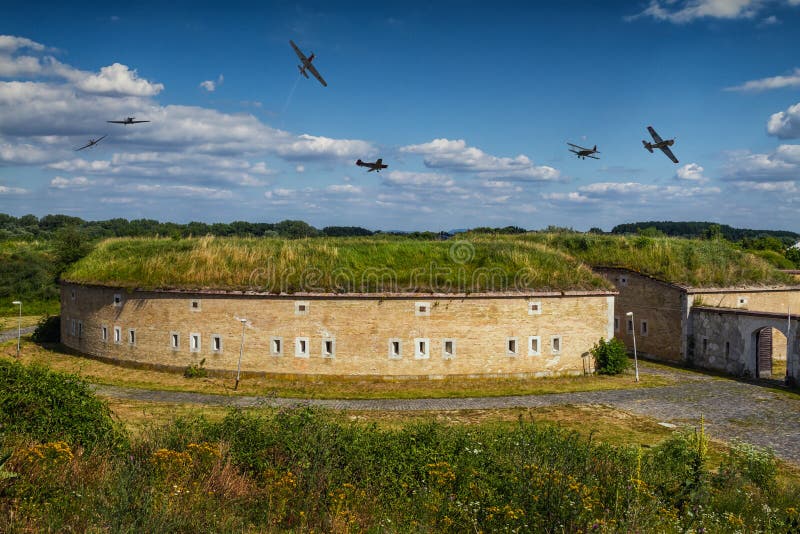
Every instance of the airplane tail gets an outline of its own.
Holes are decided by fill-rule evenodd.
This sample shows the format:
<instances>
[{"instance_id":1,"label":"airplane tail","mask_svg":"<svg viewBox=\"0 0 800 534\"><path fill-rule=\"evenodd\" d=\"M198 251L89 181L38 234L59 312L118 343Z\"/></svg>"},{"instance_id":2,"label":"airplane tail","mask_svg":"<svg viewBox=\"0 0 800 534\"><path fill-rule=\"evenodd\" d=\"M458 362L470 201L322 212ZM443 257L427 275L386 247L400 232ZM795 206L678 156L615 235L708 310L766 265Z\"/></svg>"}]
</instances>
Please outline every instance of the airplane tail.
<instances>
[{"instance_id":1,"label":"airplane tail","mask_svg":"<svg viewBox=\"0 0 800 534\"><path fill-rule=\"evenodd\" d=\"M649 143L643 140L642 142L644 146L644 148L648 150L651 153L653 153L652 145Z\"/></svg>"},{"instance_id":2,"label":"airplane tail","mask_svg":"<svg viewBox=\"0 0 800 534\"><path fill-rule=\"evenodd\" d=\"M597 152L597 145L595 144L593 148L593 152Z\"/></svg>"},{"instance_id":3,"label":"airplane tail","mask_svg":"<svg viewBox=\"0 0 800 534\"><path fill-rule=\"evenodd\" d=\"M308 79L309 79L309 77L305 70L302 66L298 65L298 70L299 68L300 73Z\"/></svg>"}]
</instances>

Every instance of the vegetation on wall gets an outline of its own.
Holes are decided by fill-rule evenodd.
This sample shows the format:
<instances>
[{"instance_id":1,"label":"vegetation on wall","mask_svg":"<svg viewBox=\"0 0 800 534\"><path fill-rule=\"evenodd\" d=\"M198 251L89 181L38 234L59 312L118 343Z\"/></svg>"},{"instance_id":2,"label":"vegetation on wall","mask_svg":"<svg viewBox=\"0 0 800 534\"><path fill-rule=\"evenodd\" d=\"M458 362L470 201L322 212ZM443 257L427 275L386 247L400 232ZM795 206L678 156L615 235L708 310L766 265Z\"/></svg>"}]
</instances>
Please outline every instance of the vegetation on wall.
<instances>
[{"instance_id":1,"label":"vegetation on wall","mask_svg":"<svg viewBox=\"0 0 800 534\"><path fill-rule=\"evenodd\" d=\"M762 259L746 252L723 239L708 239L704 240L662 237L602 235L561 232L557 233L530 233L509 239L538 243L554 249L563 251L595 267L621 267L669 282L697 287L720 287L792 284L792 279Z\"/></svg>"},{"instance_id":2,"label":"vegetation on wall","mask_svg":"<svg viewBox=\"0 0 800 534\"><path fill-rule=\"evenodd\" d=\"M611 285L580 262L564 254L533 242L484 239L473 241L426 241L384 236L359 238L318 238L298 240L232 238L195 238L176 241L165 239L113 239L102 242L90 255L76 263L63 276L69 281L137 288L164 288L251 290L270 292L421 292L470 293L486 291L549 290L583 290L610 289Z\"/></svg>"}]
</instances>

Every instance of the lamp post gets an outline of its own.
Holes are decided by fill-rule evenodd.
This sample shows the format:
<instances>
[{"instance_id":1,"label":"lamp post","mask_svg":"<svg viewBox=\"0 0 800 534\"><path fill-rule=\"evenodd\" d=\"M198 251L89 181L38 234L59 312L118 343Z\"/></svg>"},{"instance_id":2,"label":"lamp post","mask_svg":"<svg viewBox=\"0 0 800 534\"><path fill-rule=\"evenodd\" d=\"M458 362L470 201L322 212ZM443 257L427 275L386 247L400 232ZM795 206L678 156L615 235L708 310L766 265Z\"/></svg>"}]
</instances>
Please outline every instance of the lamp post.
<instances>
[{"instance_id":1,"label":"lamp post","mask_svg":"<svg viewBox=\"0 0 800 534\"><path fill-rule=\"evenodd\" d=\"M637 355L636 343L635 330L635 325L634 316L633 312L627 312L626 316L630 318L632 328L631 328L633 339L634 356L635 370L635 381L639 382L638 360Z\"/></svg>"},{"instance_id":2,"label":"lamp post","mask_svg":"<svg viewBox=\"0 0 800 534\"><path fill-rule=\"evenodd\" d=\"M18 342L16 356L18 359L20 356L20 350L21 328L21 321L22 305L22 301L13 301L12 304L19 306L18 327Z\"/></svg>"},{"instance_id":3,"label":"lamp post","mask_svg":"<svg viewBox=\"0 0 800 534\"><path fill-rule=\"evenodd\" d=\"M237 369L235 385L234 389L237 391L240 380L240 375L241 363L243 352L244 343L245 337L245 328L247 320L248 319L242 318L239 319L242 325L242 333L239 358L237 365Z\"/></svg>"}]
</instances>

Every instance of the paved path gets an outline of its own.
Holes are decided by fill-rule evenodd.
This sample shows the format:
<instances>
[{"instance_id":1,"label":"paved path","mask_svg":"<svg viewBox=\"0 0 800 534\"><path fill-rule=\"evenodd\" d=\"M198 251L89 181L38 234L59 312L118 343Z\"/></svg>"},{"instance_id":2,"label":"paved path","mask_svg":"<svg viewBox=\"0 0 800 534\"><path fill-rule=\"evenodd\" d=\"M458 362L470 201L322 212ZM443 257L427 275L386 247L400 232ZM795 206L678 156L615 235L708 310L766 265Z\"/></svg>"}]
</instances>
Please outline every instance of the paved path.
<instances>
[{"instance_id":1,"label":"paved path","mask_svg":"<svg viewBox=\"0 0 800 534\"><path fill-rule=\"evenodd\" d=\"M0 343L13 339L16 339L18 335L18 328L13 329L0 332ZM29 326L21 329L19 333L23 335L29 334L34 332L37 326Z\"/></svg>"},{"instance_id":2,"label":"paved path","mask_svg":"<svg viewBox=\"0 0 800 534\"><path fill-rule=\"evenodd\" d=\"M712 437L728 441L735 439L773 449L777 456L800 466L800 396L779 393L768 389L761 384L743 382L695 373L645 368L641 372L668 375L676 381L673 385L651 388L522 396L446 399L305 400L297 399L245 396L232 396L166 391L159 391L97 385L96 390L100 395L118 398L170 403L192 403L204 405L247 407L259 406L286 407L305 405L318 406L338 410L367 411L440 411L589 404L609 406L674 424L695 424L704 418L707 431Z\"/></svg>"}]
</instances>

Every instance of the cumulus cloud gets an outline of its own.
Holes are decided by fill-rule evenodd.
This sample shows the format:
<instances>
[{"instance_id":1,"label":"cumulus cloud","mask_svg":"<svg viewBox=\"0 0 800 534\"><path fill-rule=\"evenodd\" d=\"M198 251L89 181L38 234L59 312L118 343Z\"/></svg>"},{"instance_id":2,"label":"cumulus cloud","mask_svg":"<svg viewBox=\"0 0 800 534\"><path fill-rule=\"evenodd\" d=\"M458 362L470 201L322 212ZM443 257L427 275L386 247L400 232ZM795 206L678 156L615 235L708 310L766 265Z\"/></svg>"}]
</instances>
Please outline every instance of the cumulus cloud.
<instances>
[{"instance_id":1,"label":"cumulus cloud","mask_svg":"<svg viewBox=\"0 0 800 534\"><path fill-rule=\"evenodd\" d=\"M729 20L754 18L769 2L765 0L651 0L647 8L635 15L625 18L629 21L644 17L648 17L661 21L666 21L677 24L686 24L698 19L720 19ZM798 5L797 0L780 0L772 3L784 3L790 5Z\"/></svg>"},{"instance_id":2,"label":"cumulus cloud","mask_svg":"<svg viewBox=\"0 0 800 534\"><path fill-rule=\"evenodd\" d=\"M675 178L680 181L703 182L708 181L703 174L705 168L695 163L690 163L681 167L676 171Z\"/></svg>"},{"instance_id":3,"label":"cumulus cloud","mask_svg":"<svg viewBox=\"0 0 800 534\"><path fill-rule=\"evenodd\" d=\"M800 138L800 102L788 108L787 110L776 113L771 116L767 124L767 129L768 133L781 139L795 139Z\"/></svg>"},{"instance_id":4,"label":"cumulus cloud","mask_svg":"<svg viewBox=\"0 0 800 534\"><path fill-rule=\"evenodd\" d=\"M85 92L93 94L121 96L134 96L145 97L157 95L164 89L164 85L159 83L152 83L147 80L139 78L136 70L130 70L128 66L119 63L115 63L110 66L101 68L100 73L87 76L76 83L76 87Z\"/></svg>"},{"instance_id":5,"label":"cumulus cloud","mask_svg":"<svg viewBox=\"0 0 800 534\"><path fill-rule=\"evenodd\" d=\"M403 187L450 187L455 185L455 181L450 176L436 173L411 172L407 171L391 171L382 175L382 180L385 185Z\"/></svg>"},{"instance_id":6,"label":"cumulus cloud","mask_svg":"<svg viewBox=\"0 0 800 534\"><path fill-rule=\"evenodd\" d=\"M602 201L608 203L657 203L682 198L715 195L722 191L717 187L700 187L666 186L654 184L646 184L638 182L598 182L577 188L577 191L561 193L542 193L542 198L552 201L566 203L590 203Z\"/></svg>"},{"instance_id":7,"label":"cumulus cloud","mask_svg":"<svg viewBox=\"0 0 800 534\"><path fill-rule=\"evenodd\" d=\"M224 80L224 77L221 73L215 82L215 80L207 80L200 83L200 87L204 89L209 92L214 92L219 86L223 84Z\"/></svg>"},{"instance_id":8,"label":"cumulus cloud","mask_svg":"<svg viewBox=\"0 0 800 534\"><path fill-rule=\"evenodd\" d=\"M361 140L341 139L336 139L320 136L315 136L307 134L302 134L293 139L283 143L275 149L278 154L287 159L299 159L335 157L343 159L357 157L361 155L372 156L377 150L369 143Z\"/></svg>"},{"instance_id":9,"label":"cumulus cloud","mask_svg":"<svg viewBox=\"0 0 800 534\"><path fill-rule=\"evenodd\" d=\"M726 91L757 92L776 89L787 88L800 87L800 68L795 68L792 74L788 75L781 75L748 81L740 85L725 88Z\"/></svg>"},{"instance_id":10,"label":"cumulus cloud","mask_svg":"<svg viewBox=\"0 0 800 534\"><path fill-rule=\"evenodd\" d=\"M0 35L0 52L12 53L18 50L27 48L36 51L44 51L46 47L42 44L31 40L30 39L16 36L6 35Z\"/></svg>"},{"instance_id":11,"label":"cumulus cloud","mask_svg":"<svg viewBox=\"0 0 800 534\"><path fill-rule=\"evenodd\" d=\"M61 176L56 176L51 180L50 185L51 188L59 189L78 188L85 188L93 184L88 178L81 176L71 178L65 178Z\"/></svg>"},{"instance_id":12,"label":"cumulus cloud","mask_svg":"<svg viewBox=\"0 0 800 534\"><path fill-rule=\"evenodd\" d=\"M741 189L747 191L766 192L770 193L774 192L781 193L796 193L800 192L796 182L789 180L790 181L768 182L761 182L747 181L737 182L736 186Z\"/></svg>"},{"instance_id":13,"label":"cumulus cloud","mask_svg":"<svg viewBox=\"0 0 800 534\"><path fill-rule=\"evenodd\" d=\"M348 194L360 194L364 191L361 187L350 184L333 184L326 187L326 191L331 193Z\"/></svg>"},{"instance_id":14,"label":"cumulus cloud","mask_svg":"<svg viewBox=\"0 0 800 534\"><path fill-rule=\"evenodd\" d=\"M728 160L722 168L723 179L730 181L753 182L782 182L800 176L800 145L781 145L773 152L768 154L743 151L728 153Z\"/></svg>"},{"instance_id":15,"label":"cumulus cloud","mask_svg":"<svg viewBox=\"0 0 800 534\"><path fill-rule=\"evenodd\" d=\"M401 152L423 155L424 164L430 168L440 168L450 170L454 172L472 172L483 178L493 178L524 181L554 181L561 178L560 172L553 167L545 166L535 166L528 156L522 154L515 157L499 157L491 155L475 147L469 147L464 139L452 140L440 138L427 143L406 146L401 148Z\"/></svg>"}]
</instances>

